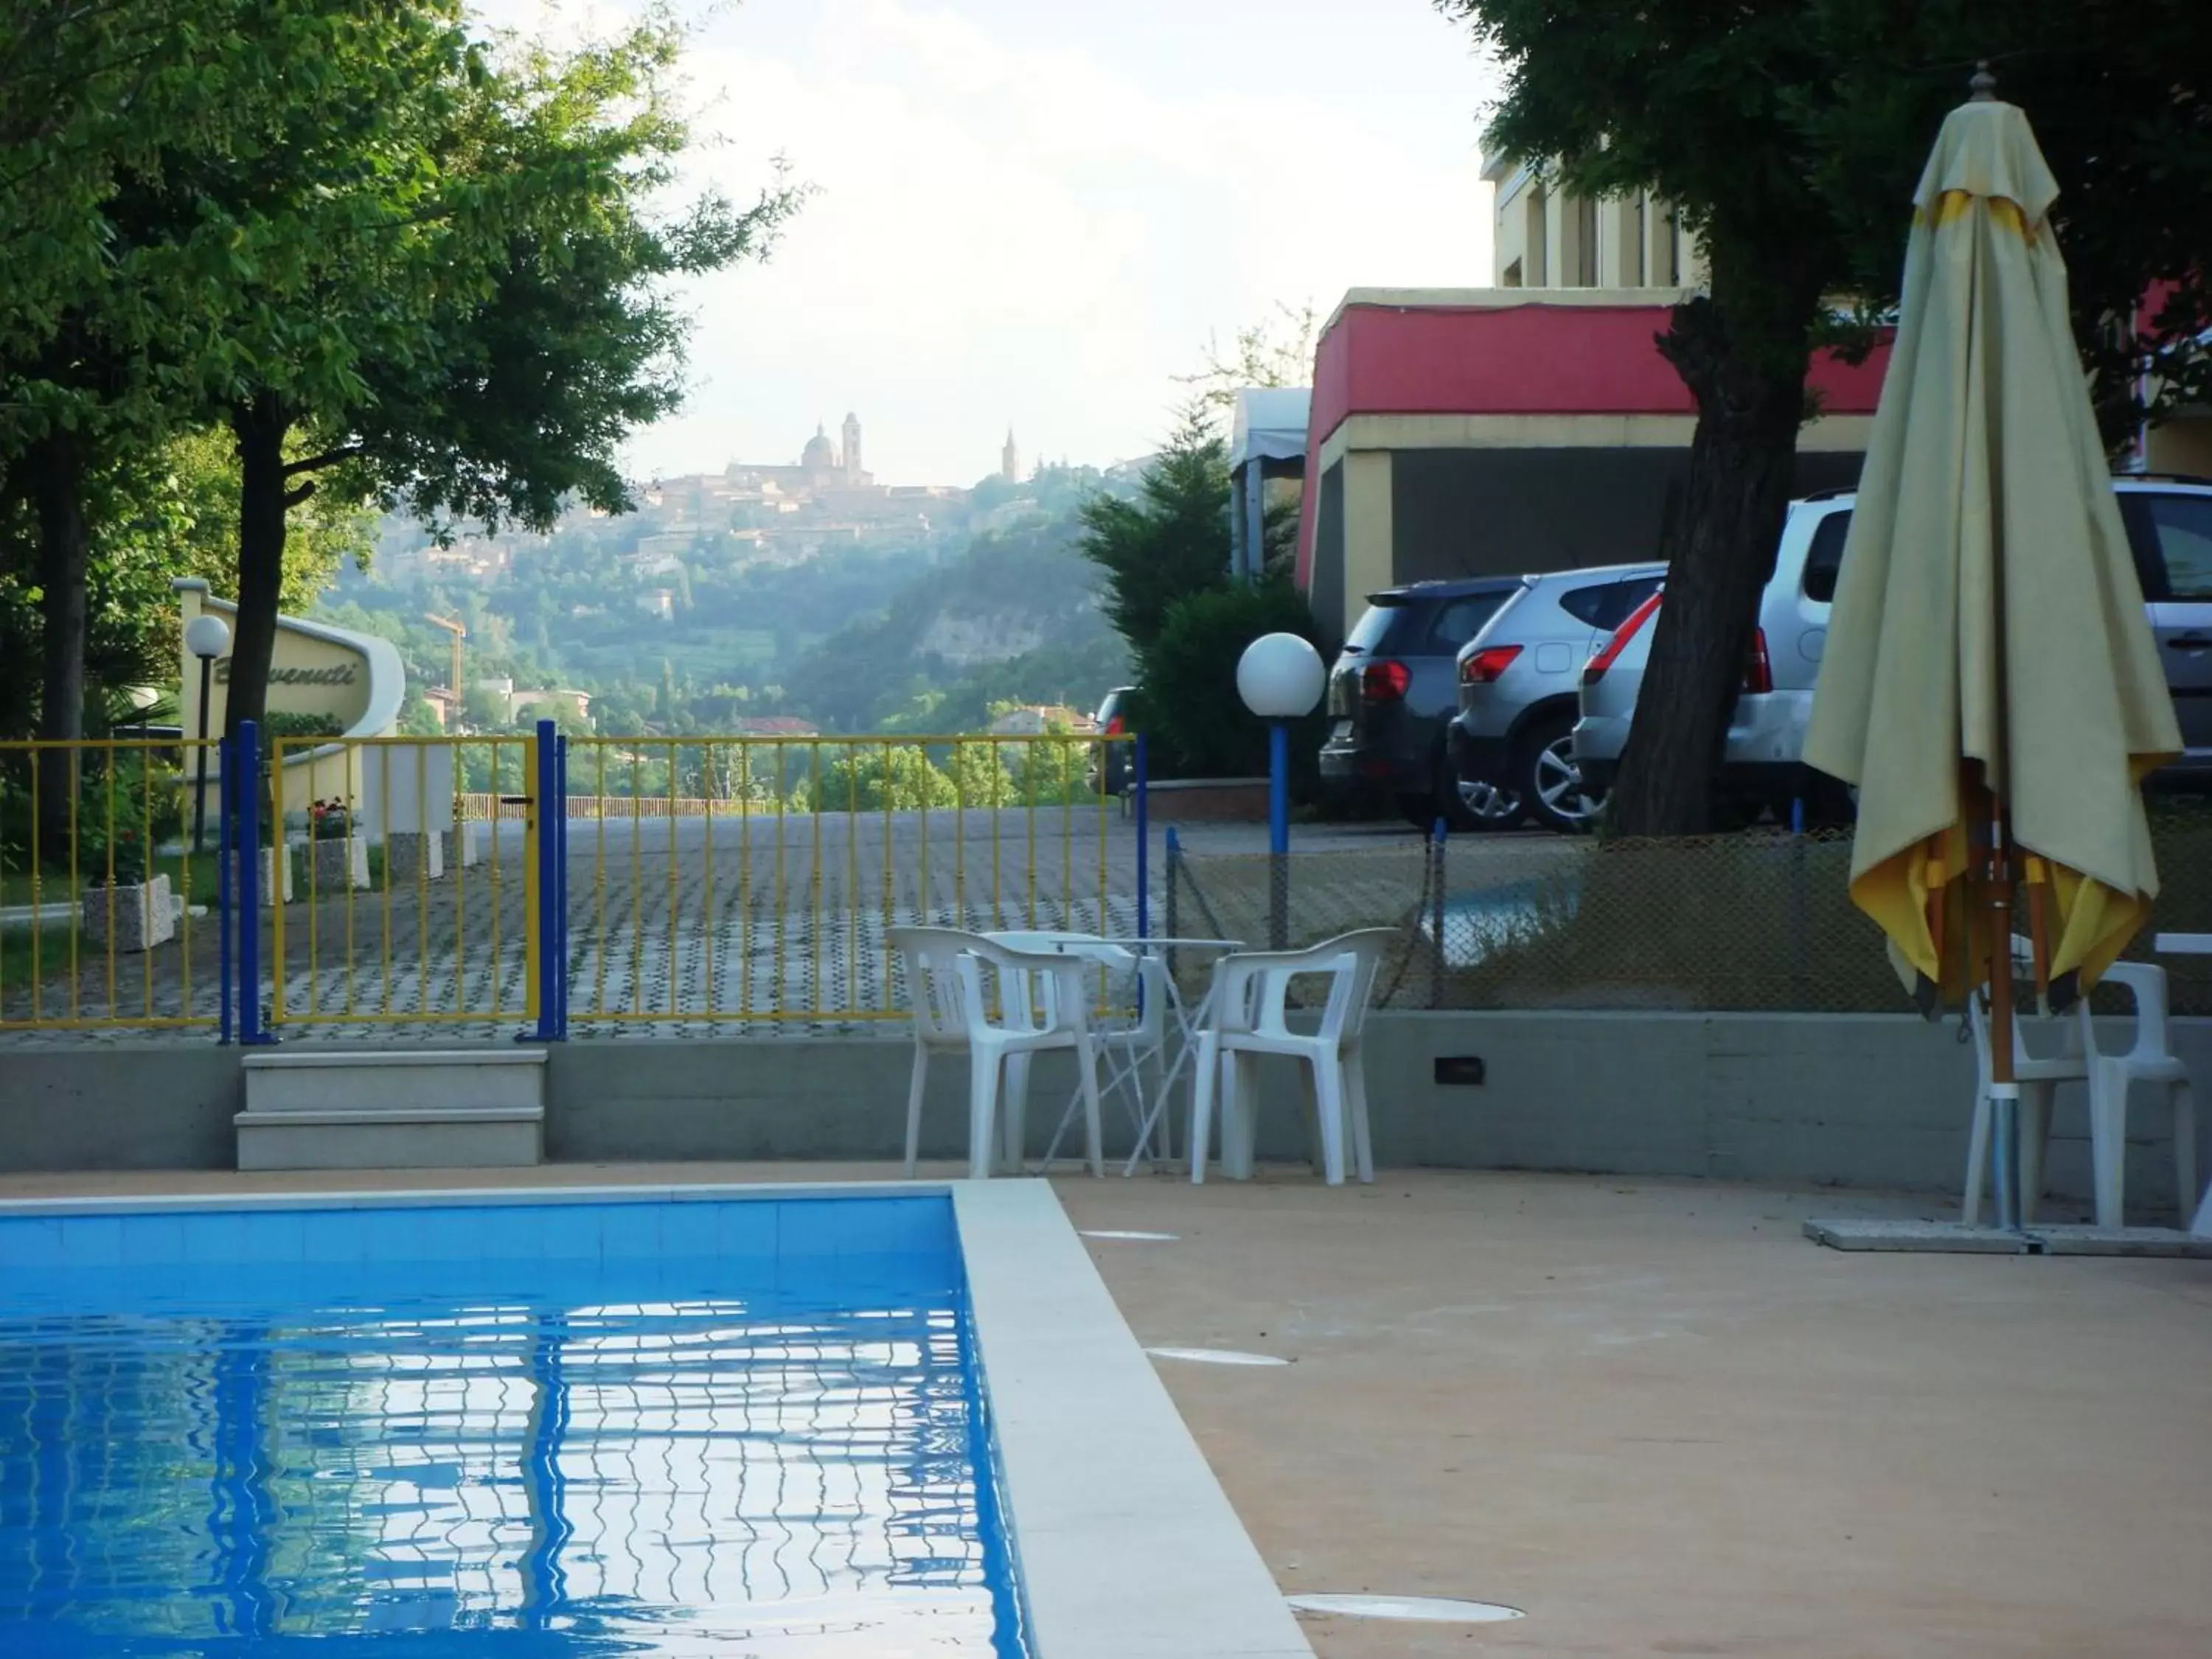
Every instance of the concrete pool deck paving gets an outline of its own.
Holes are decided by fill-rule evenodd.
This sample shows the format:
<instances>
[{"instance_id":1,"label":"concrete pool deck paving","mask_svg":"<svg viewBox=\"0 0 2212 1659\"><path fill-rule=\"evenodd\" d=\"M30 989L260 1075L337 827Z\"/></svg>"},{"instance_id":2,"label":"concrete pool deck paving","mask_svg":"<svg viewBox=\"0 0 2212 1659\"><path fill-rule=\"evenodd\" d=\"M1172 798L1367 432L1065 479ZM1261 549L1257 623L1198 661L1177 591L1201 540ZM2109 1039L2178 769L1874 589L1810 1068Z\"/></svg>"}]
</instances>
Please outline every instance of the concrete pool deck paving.
<instances>
[{"instance_id":1,"label":"concrete pool deck paving","mask_svg":"<svg viewBox=\"0 0 2212 1659\"><path fill-rule=\"evenodd\" d=\"M1175 1242L1085 1241L1141 1343L1270 1352L1293 1363L1266 1369L1160 1363L1160 1375L1283 1590L1462 1596L1524 1608L1525 1621L1480 1626L1303 1620L1321 1659L1517 1652L1552 1656L1711 1655L1899 1659L2175 1659L2212 1648L2212 1262L2167 1260L1842 1255L1802 1237L1807 1216L1929 1216L1931 1200L1702 1182L1390 1170L1372 1188L1329 1190L1300 1170L1243 1185L1160 1179L1054 1182L1078 1228L1176 1232ZM487 1171L252 1175L153 1173L0 1177L0 1197L488 1186ZM497 1176L514 1186L891 1179L888 1164L552 1165Z\"/></svg>"}]
</instances>

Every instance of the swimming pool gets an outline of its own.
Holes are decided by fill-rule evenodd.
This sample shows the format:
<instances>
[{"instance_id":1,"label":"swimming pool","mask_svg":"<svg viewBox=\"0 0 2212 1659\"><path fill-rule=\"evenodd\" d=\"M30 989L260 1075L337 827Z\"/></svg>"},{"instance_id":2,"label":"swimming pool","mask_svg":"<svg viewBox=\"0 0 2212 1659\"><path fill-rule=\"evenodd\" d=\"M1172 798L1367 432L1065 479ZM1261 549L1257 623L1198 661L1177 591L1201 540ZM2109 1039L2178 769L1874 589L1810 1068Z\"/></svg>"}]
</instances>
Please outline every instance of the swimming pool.
<instances>
[{"instance_id":1,"label":"swimming pool","mask_svg":"<svg viewBox=\"0 0 2212 1659\"><path fill-rule=\"evenodd\" d=\"M1034 1659L1311 1659L1312 1649L1046 1182L627 1187L0 1200L0 1656L11 1659L860 1659L1024 1654Z\"/></svg>"},{"instance_id":2,"label":"swimming pool","mask_svg":"<svg viewBox=\"0 0 2212 1659\"><path fill-rule=\"evenodd\" d=\"M273 1653L362 1644L379 1655L690 1655L1026 1654L1018 1597L995 1504L991 1454L950 1200L944 1195L0 1218L0 1650L27 1659Z\"/></svg>"}]
</instances>

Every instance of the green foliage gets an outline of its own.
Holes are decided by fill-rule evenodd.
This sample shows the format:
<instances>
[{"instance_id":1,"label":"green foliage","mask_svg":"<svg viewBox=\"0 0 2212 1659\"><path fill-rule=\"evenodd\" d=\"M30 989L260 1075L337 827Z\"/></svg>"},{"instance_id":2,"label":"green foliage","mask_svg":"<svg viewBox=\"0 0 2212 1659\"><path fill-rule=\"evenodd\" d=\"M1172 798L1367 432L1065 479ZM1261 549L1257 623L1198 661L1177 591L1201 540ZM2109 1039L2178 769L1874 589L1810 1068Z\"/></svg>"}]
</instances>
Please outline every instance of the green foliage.
<instances>
[{"instance_id":1,"label":"green foliage","mask_svg":"<svg viewBox=\"0 0 2212 1659\"><path fill-rule=\"evenodd\" d=\"M1152 648L1177 600L1226 584L1230 548L1230 501L1226 445L1212 428L1203 404L1194 404L1186 413L1164 452L1148 470L1134 501L1102 495L1083 507L1081 551L1105 573L1104 613L1139 657Z\"/></svg>"},{"instance_id":2,"label":"green foliage","mask_svg":"<svg viewBox=\"0 0 2212 1659\"><path fill-rule=\"evenodd\" d=\"M1304 597L1285 580L1273 578L1197 594L1178 602L1140 670L1139 696L1149 720L1152 769L1157 775L1249 776L1266 773L1268 756L1266 726L1246 710L1236 688L1236 668L1245 647L1266 634L1288 631L1319 644L1319 629ZM1294 782L1307 794L1326 722L1319 712L1293 727Z\"/></svg>"},{"instance_id":3,"label":"green foliage","mask_svg":"<svg viewBox=\"0 0 2212 1659\"><path fill-rule=\"evenodd\" d=\"M1901 9L1857 0L1813 0L1806 13L1835 68L1831 82L1798 100L1796 119L1815 158L1815 179L1843 228L1849 264L1838 285L1877 315L1896 300L1905 231L1899 204L1909 198L1942 117L1962 98L1966 66L1984 57L1995 64L1999 95L2027 111L2062 190L2052 216L2067 266L2074 332L2108 446L2117 450L2134 438L2140 418L2212 400L2212 355L2196 343L2212 320L2212 11L2193 0L2151 0L2123 7L2110 0L1936 0ZM2160 285L2152 310L2138 314L2138 301Z\"/></svg>"},{"instance_id":4,"label":"green foliage","mask_svg":"<svg viewBox=\"0 0 2212 1659\"><path fill-rule=\"evenodd\" d=\"M1002 758L1002 746L987 742L966 742L951 747L945 771L954 788L956 803L966 808L995 808L1013 805L1018 799L1012 774Z\"/></svg>"},{"instance_id":5,"label":"green foliage","mask_svg":"<svg viewBox=\"0 0 2212 1659\"><path fill-rule=\"evenodd\" d=\"M889 745L848 750L827 767L811 799L816 811L829 812L861 812L951 807L959 804L953 781L931 763L927 752L920 746Z\"/></svg>"}]
</instances>

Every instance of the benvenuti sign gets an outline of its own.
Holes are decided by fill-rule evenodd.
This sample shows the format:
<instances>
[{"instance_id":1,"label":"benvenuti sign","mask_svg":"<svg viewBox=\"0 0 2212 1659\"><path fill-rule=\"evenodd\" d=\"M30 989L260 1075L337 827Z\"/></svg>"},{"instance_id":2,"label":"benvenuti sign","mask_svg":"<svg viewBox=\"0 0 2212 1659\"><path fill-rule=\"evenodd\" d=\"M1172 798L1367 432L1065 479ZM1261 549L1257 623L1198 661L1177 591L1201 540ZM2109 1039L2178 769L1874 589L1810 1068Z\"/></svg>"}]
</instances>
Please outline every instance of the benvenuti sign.
<instances>
[{"instance_id":1,"label":"benvenuti sign","mask_svg":"<svg viewBox=\"0 0 2212 1659\"><path fill-rule=\"evenodd\" d=\"M271 688L282 685L353 685L359 678L358 665L350 663L320 668L272 665L267 679ZM216 684L228 684L232 659L227 657L217 659L211 675ZM284 635L278 635L280 652Z\"/></svg>"},{"instance_id":2,"label":"benvenuti sign","mask_svg":"<svg viewBox=\"0 0 2212 1659\"><path fill-rule=\"evenodd\" d=\"M363 646L341 630L283 616L275 634L266 704L270 713L325 717L341 731L350 731L360 723L370 707L373 672ZM189 580L176 582L183 624L204 610L217 613L234 627L234 607L209 595L204 584ZM228 654L214 661L210 699L209 731L219 732L223 725L232 663ZM198 664L187 656L181 661L184 725L188 732L198 729Z\"/></svg>"}]
</instances>

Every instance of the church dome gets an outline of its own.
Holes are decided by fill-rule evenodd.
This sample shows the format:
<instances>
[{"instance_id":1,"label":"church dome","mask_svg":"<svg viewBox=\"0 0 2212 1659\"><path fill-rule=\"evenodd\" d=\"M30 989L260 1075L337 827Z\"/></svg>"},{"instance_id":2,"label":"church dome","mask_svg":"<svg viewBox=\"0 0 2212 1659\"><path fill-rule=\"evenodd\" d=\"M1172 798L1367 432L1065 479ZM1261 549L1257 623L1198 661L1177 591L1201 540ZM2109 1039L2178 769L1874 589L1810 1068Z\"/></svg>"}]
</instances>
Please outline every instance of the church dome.
<instances>
[{"instance_id":1,"label":"church dome","mask_svg":"<svg viewBox=\"0 0 2212 1659\"><path fill-rule=\"evenodd\" d=\"M811 470L834 470L838 464L835 447L828 438L824 430L818 427L817 433L806 444L802 453L800 465Z\"/></svg>"}]
</instances>

